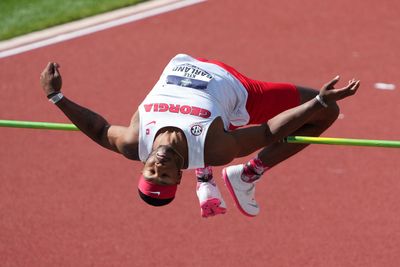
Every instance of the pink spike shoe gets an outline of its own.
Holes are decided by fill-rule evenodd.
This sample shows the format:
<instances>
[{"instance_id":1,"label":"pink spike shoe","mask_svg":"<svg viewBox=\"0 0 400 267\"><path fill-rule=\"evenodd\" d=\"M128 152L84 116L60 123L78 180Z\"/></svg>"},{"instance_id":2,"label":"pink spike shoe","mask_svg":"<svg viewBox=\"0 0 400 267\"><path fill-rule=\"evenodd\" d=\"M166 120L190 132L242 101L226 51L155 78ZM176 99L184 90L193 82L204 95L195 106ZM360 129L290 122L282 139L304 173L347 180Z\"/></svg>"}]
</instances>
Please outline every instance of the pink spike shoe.
<instances>
[{"instance_id":1,"label":"pink spike shoe","mask_svg":"<svg viewBox=\"0 0 400 267\"><path fill-rule=\"evenodd\" d=\"M217 186L213 180L207 182L197 182L196 192L199 200L201 211L201 216L205 218L213 216L220 214L226 214L226 205L219 190Z\"/></svg>"}]
</instances>

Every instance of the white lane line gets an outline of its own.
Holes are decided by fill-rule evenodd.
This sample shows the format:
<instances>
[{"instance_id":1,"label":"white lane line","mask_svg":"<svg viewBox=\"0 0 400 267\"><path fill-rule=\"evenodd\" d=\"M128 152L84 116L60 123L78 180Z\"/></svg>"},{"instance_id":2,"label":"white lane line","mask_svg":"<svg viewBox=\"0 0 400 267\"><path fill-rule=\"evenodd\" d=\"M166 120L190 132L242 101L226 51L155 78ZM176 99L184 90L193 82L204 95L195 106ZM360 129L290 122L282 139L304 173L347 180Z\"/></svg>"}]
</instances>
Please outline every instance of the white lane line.
<instances>
[{"instance_id":1,"label":"white lane line","mask_svg":"<svg viewBox=\"0 0 400 267\"><path fill-rule=\"evenodd\" d=\"M60 33L53 34L49 37L42 37L41 40L22 45L1 51L0 52L0 58L4 58L46 46L69 40L118 26L143 19L172 11L206 1L204 0L190 0L172 1L174 2L168 1L150 1L149 3L154 5L154 2L162 4L158 4L153 8L148 9L120 18L110 20L108 16L108 21L99 23L95 25L86 27L82 26L86 23L81 23L79 27L73 26L77 29L70 31L64 28ZM104 15L99 18L104 21Z\"/></svg>"},{"instance_id":2,"label":"white lane line","mask_svg":"<svg viewBox=\"0 0 400 267\"><path fill-rule=\"evenodd\" d=\"M375 89L384 90L394 90L396 89L396 85L395 84L387 83L386 83L379 82L374 84Z\"/></svg>"}]
</instances>

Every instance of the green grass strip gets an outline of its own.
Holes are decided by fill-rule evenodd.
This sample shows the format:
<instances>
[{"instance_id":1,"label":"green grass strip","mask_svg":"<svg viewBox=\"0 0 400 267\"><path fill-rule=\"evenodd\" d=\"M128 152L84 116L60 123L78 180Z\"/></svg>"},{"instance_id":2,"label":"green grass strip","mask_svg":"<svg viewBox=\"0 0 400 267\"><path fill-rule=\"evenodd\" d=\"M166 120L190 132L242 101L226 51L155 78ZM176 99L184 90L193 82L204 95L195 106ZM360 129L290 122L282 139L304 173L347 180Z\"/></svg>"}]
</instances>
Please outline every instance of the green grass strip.
<instances>
[{"instance_id":1,"label":"green grass strip","mask_svg":"<svg viewBox=\"0 0 400 267\"><path fill-rule=\"evenodd\" d=\"M144 2L147 0L65 0L61 1L45 0L0 0L0 40L4 40L21 35L79 19L136 4L140 2Z\"/></svg>"}]
</instances>

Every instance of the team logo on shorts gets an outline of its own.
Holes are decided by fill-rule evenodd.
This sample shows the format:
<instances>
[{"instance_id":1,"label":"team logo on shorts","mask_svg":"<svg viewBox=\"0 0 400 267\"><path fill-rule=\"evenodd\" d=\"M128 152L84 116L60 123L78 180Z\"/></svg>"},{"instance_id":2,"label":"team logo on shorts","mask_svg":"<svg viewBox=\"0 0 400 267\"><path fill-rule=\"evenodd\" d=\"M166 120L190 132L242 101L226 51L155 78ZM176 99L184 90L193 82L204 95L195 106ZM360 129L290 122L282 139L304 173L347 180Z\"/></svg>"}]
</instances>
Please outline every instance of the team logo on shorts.
<instances>
[{"instance_id":1,"label":"team logo on shorts","mask_svg":"<svg viewBox=\"0 0 400 267\"><path fill-rule=\"evenodd\" d=\"M195 126L194 124L191 128L191 131L192 135L197 136L201 135L201 134L203 130L202 126L197 124Z\"/></svg>"}]
</instances>

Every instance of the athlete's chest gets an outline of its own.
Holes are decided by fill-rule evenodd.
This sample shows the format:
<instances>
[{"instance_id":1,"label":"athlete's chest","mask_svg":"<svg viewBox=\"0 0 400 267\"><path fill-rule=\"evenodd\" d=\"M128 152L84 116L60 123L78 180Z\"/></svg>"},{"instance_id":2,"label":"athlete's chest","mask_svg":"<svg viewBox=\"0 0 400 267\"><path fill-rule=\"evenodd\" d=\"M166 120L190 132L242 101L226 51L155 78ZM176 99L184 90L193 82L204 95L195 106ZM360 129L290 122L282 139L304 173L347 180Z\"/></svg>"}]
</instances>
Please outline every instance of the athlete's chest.
<instances>
[{"instance_id":1,"label":"athlete's chest","mask_svg":"<svg viewBox=\"0 0 400 267\"><path fill-rule=\"evenodd\" d=\"M225 131L223 127L223 123L221 118L216 118L211 125L206 137L205 145L204 150L204 157L206 165L217 166L224 165L232 161L235 156L236 147L234 145L234 140L230 134Z\"/></svg>"}]
</instances>

